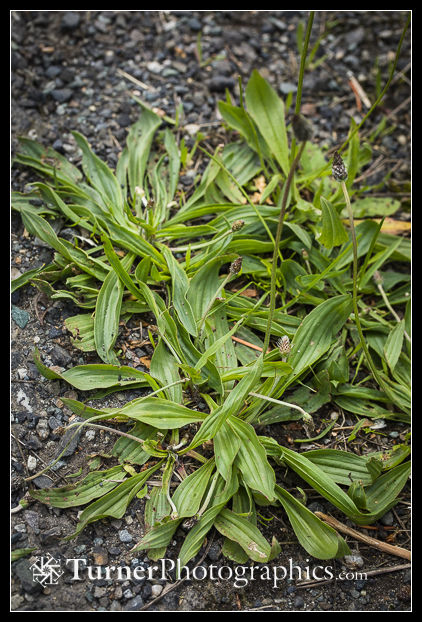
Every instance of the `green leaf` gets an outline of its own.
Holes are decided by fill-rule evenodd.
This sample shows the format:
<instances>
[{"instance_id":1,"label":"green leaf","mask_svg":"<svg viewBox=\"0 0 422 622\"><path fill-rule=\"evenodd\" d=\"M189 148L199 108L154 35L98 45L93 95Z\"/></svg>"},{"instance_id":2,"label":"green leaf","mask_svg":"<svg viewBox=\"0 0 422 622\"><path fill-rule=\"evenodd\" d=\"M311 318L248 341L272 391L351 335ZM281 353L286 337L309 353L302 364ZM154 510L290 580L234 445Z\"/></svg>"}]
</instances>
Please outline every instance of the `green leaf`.
<instances>
[{"instance_id":1,"label":"green leaf","mask_svg":"<svg viewBox=\"0 0 422 622\"><path fill-rule=\"evenodd\" d=\"M275 474L273 469L268 462L265 450L261 444L252 426L236 417L230 416L226 422L239 439L239 449L235 459L235 463L242 475L244 482L252 489L261 492L271 502L274 498Z\"/></svg>"},{"instance_id":2,"label":"green leaf","mask_svg":"<svg viewBox=\"0 0 422 622\"><path fill-rule=\"evenodd\" d=\"M256 152L269 150L260 136L254 130L253 125L246 111L241 108L225 102L220 101L218 104L218 108L223 118L230 127L240 133L245 139L248 145Z\"/></svg>"},{"instance_id":3,"label":"green leaf","mask_svg":"<svg viewBox=\"0 0 422 622\"><path fill-rule=\"evenodd\" d=\"M172 384L180 380L179 371L179 366L174 356L170 353L162 339L160 339L155 349L151 359L150 374L164 386ZM164 390L169 400L178 403L182 403L183 396L182 386L180 382Z\"/></svg>"},{"instance_id":4,"label":"green leaf","mask_svg":"<svg viewBox=\"0 0 422 622\"><path fill-rule=\"evenodd\" d=\"M251 367L249 371L229 394L223 404L206 417L197 433L189 445L189 449L196 447L206 441L212 439L230 415L236 415L242 408L246 398L258 382L262 373L263 364L261 355Z\"/></svg>"},{"instance_id":5,"label":"green leaf","mask_svg":"<svg viewBox=\"0 0 422 622\"><path fill-rule=\"evenodd\" d=\"M149 478L161 465L163 461L161 461L152 467L124 481L113 490L107 493L95 501L85 508L79 517L79 522L74 533L65 539L69 539L74 537L89 523L106 517L121 518L124 514L130 502L143 486Z\"/></svg>"},{"instance_id":6,"label":"green leaf","mask_svg":"<svg viewBox=\"0 0 422 622\"><path fill-rule=\"evenodd\" d=\"M65 319L64 323L67 329L72 335L71 342L74 347L82 351L87 352L95 350L94 331L94 319L91 314L79 314Z\"/></svg>"},{"instance_id":7,"label":"green leaf","mask_svg":"<svg viewBox=\"0 0 422 622\"><path fill-rule=\"evenodd\" d=\"M235 254L216 257L208 261L196 271L190 282L186 296L190 304L196 319L199 322L202 318L211 301L215 298L221 282L219 276L219 271L222 265L235 260Z\"/></svg>"},{"instance_id":8,"label":"green leaf","mask_svg":"<svg viewBox=\"0 0 422 622\"><path fill-rule=\"evenodd\" d=\"M361 456L345 451L330 449L322 449L303 452L302 455L322 469L328 475L338 484L349 485L353 481L360 481L366 486L372 484L381 471L383 465L380 461Z\"/></svg>"},{"instance_id":9,"label":"green leaf","mask_svg":"<svg viewBox=\"0 0 422 622\"><path fill-rule=\"evenodd\" d=\"M214 451L216 466L218 471L226 481L229 481L232 471L232 465L239 450L241 441L238 435L229 426L226 421L217 432L214 438Z\"/></svg>"},{"instance_id":10,"label":"green leaf","mask_svg":"<svg viewBox=\"0 0 422 622\"><path fill-rule=\"evenodd\" d=\"M276 496L284 508L295 533L300 543L309 554L318 559L329 559L338 558L350 553L349 549L343 538L331 527L325 524L301 503L285 490L279 486L276 486Z\"/></svg>"},{"instance_id":11,"label":"green leaf","mask_svg":"<svg viewBox=\"0 0 422 622\"><path fill-rule=\"evenodd\" d=\"M112 349L118 336L119 322L124 288L117 273L110 271L102 285L97 300L94 319L94 335L95 347L99 356L105 363L118 364L118 360L116 355ZM134 256L128 255L122 260L122 267L127 270L134 260Z\"/></svg>"},{"instance_id":12,"label":"green leaf","mask_svg":"<svg viewBox=\"0 0 422 622\"><path fill-rule=\"evenodd\" d=\"M352 310L352 298L348 295L335 296L320 304L307 315L300 325L295 334L291 344L292 350L287 362L294 370L294 375L297 376L314 363L328 350L337 333L342 327L348 318Z\"/></svg>"},{"instance_id":13,"label":"green leaf","mask_svg":"<svg viewBox=\"0 0 422 622\"><path fill-rule=\"evenodd\" d=\"M320 199L320 203L322 211L322 228L321 233L318 239L319 242L329 249L333 248L335 246L340 246L348 241L348 235L340 218L336 210L331 203L321 196Z\"/></svg>"},{"instance_id":14,"label":"green leaf","mask_svg":"<svg viewBox=\"0 0 422 622\"><path fill-rule=\"evenodd\" d=\"M74 412L80 416L104 415L103 419L108 419L120 414L136 421L141 421L155 428L164 430L171 429L176 429L192 423L200 422L205 418L205 414L190 409L186 407L168 400L154 397L142 397L130 401L120 408L112 409L93 409L76 400L65 398L67 406Z\"/></svg>"},{"instance_id":15,"label":"green leaf","mask_svg":"<svg viewBox=\"0 0 422 622\"><path fill-rule=\"evenodd\" d=\"M14 549L11 553L11 562L17 561L18 560L25 556L30 555L33 551L37 550L37 546L32 548L28 548Z\"/></svg>"},{"instance_id":16,"label":"green leaf","mask_svg":"<svg viewBox=\"0 0 422 622\"><path fill-rule=\"evenodd\" d=\"M165 259L172 278L172 299L174 307L182 324L191 335L197 336L197 328L196 323L191 306L187 298L187 291L189 287L189 280L184 270L176 260L170 250L163 245L159 245Z\"/></svg>"},{"instance_id":17,"label":"green leaf","mask_svg":"<svg viewBox=\"0 0 422 622\"><path fill-rule=\"evenodd\" d=\"M82 163L82 167L86 176L90 182L102 196L106 208L118 222L125 222L122 191L116 177L105 163L93 153L85 137L74 130L72 133L83 154Z\"/></svg>"},{"instance_id":18,"label":"green leaf","mask_svg":"<svg viewBox=\"0 0 422 622\"><path fill-rule=\"evenodd\" d=\"M390 333L386 341L384 346L384 350L385 358L392 372L394 372L395 367L398 361L402 349L405 329L404 320L400 321L402 322L398 322Z\"/></svg>"},{"instance_id":19,"label":"green leaf","mask_svg":"<svg viewBox=\"0 0 422 622\"><path fill-rule=\"evenodd\" d=\"M258 127L267 144L269 149L274 155L284 174L287 176L289 171L289 152L285 122L285 116L284 105L281 99L273 88L265 79L261 77L257 70L254 70L248 82L245 93L245 98L248 111Z\"/></svg>"},{"instance_id":20,"label":"green leaf","mask_svg":"<svg viewBox=\"0 0 422 622\"><path fill-rule=\"evenodd\" d=\"M126 437L120 436L114 445L112 451L112 455L118 457L120 463L125 463L136 464L141 466L150 459L151 456L149 452L145 451L141 443ZM137 422L129 432L131 435L143 440L147 441L151 439L155 439L157 433L156 429L141 422Z\"/></svg>"},{"instance_id":21,"label":"green leaf","mask_svg":"<svg viewBox=\"0 0 422 622\"><path fill-rule=\"evenodd\" d=\"M371 218L376 217L391 216L399 209L401 204L399 200L389 198L367 197L354 200L352 203L353 214L355 218ZM342 213L342 217L347 218L347 210L345 209Z\"/></svg>"},{"instance_id":22,"label":"green leaf","mask_svg":"<svg viewBox=\"0 0 422 622\"><path fill-rule=\"evenodd\" d=\"M58 488L35 490L30 491L31 496L41 502L54 507L64 508L84 505L116 488L120 480L124 480L127 474L122 466L116 466L107 470L99 471L94 471L88 474L84 479L77 483Z\"/></svg>"},{"instance_id":23,"label":"green leaf","mask_svg":"<svg viewBox=\"0 0 422 622\"><path fill-rule=\"evenodd\" d=\"M127 138L127 145L128 155L127 168L130 194L133 198L137 186L142 188L144 184L144 177L153 138L156 131L161 124L161 119L147 107L142 105L139 99L138 101L142 107L142 111L139 120L130 127Z\"/></svg>"},{"instance_id":24,"label":"green leaf","mask_svg":"<svg viewBox=\"0 0 422 622\"><path fill-rule=\"evenodd\" d=\"M215 520L214 525L217 530L225 536L238 543L251 559L257 562L268 562L272 556L273 551L271 545L267 542L258 529L243 517L237 515L228 509L223 509L218 515Z\"/></svg>"},{"instance_id":25,"label":"green leaf","mask_svg":"<svg viewBox=\"0 0 422 622\"><path fill-rule=\"evenodd\" d=\"M213 471L215 467L215 463L214 459L210 459L181 482L178 486L173 495L172 500L176 507L179 518L190 517L194 516L199 510L201 502L206 490Z\"/></svg>"},{"instance_id":26,"label":"green leaf","mask_svg":"<svg viewBox=\"0 0 422 622\"><path fill-rule=\"evenodd\" d=\"M392 468L376 479L374 483L366 489L366 493L367 507L370 512L378 517L383 515L395 502L396 498L407 482L411 472L411 462L407 461Z\"/></svg>"}]
</instances>

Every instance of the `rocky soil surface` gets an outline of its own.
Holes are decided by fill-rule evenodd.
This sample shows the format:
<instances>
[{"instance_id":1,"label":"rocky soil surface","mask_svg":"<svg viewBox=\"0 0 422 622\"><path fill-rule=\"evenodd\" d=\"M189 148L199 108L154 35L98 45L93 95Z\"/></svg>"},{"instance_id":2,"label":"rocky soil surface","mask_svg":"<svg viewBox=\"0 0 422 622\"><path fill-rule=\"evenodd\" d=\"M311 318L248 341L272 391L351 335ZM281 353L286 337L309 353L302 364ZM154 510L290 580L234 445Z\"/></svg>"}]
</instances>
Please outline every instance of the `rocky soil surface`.
<instances>
[{"instance_id":1,"label":"rocky soil surface","mask_svg":"<svg viewBox=\"0 0 422 622\"><path fill-rule=\"evenodd\" d=\"M296 90L298 63L296 36L299 22L306 26L307 12L281 11L11 11L11 129L12 153L17 149L17 136L29 136L77 161L77 149L69 131L76 130L85 135L96 153L114 167L130 126L139 116L139 107L130 94L135 94L154 108L173 118L181 101L184 113L180 131L189 144L198 126L212 145L224 140L216 103L225 97L226 88L237 99L237 79L240 74L245 85L252 70L257 68L284 97ZM75 528L78 509L59 510L34 502L22 511L11 513L11 549L31 548L34 552L12 563L12 611L193 611L406 611L410 609L410 569L365 577L350 574L344 579L304 587L293 577L274 584L264 579L239 586L224 577L186 580L162 597L163 589L174 582L174 571L161 576L122 581L82 573L77 582L65 560L85 558L89 565L143 567L146 571L152 562L142 553L135 556L129 551L139 538L144 501L137 499L122 520L100 521L88 526L76 540L63 541ZM46 364L67 368L97 359L72 348L63 320L79 312L70 302L45 300L36 289L26 286L12 295L11 348L12 473L11 478L12 509L29 490L25 478L37 472L58 453L62 437L56 430L68 422L71 414L62 403L61 397L85 398L61 382L42 379L31 359L36 346ZM398 11L316 12L312 42L329 26L329 34L322 39L316 58L322 61L304 77L303 110L316 124L316 140L331 147L341 143L347 135L351 116L362 118L348 81L351 70L372 102L376 96L377 75L384 85L407 15ZM392 129L377 142L375 157L382 156L382 164L369 183L380 183L389 169L397 182L410 179L410 36L408 32L394 82L383 103L364 131L370 133L385 114ZM97 455L107 467L115 463L106 457L116 439L106 432L89 430L78 436L54 469L30 483L39 488L64 485L69 475L86 470L87 462ZM325 563L308 557L279 513L266 524L266 537L276 536L282 545L282 554L269 566L299 566L306 580L306 567L332 565L334 574L354 571L342 560ZM11 213L11 277L51 261L52 250L25 233L18 214ZM397 544L409 548L409 513L404 502L387 514L369 534L384 540L393 533ZM383 569L405 562L360 544L354 572ZM47 586L32 582L32 563L49 553L65 571L56 584ZM195 559L204 567L236 566L221 555L222 540L217 532ZM33 178L31 171L12 168L12 187L21 191ZM174 561L185 533L179 531L166 555ZM138 347L125 364L136 364L150 352ZM135 397L128 391L107 398L104 406ZM386 444L403 431L399 423L386 428ZM313 496L314 509L329 510L328 504ZM186 175L179 180L188 191L193 177Z\"/></svg>"}]
</instances>

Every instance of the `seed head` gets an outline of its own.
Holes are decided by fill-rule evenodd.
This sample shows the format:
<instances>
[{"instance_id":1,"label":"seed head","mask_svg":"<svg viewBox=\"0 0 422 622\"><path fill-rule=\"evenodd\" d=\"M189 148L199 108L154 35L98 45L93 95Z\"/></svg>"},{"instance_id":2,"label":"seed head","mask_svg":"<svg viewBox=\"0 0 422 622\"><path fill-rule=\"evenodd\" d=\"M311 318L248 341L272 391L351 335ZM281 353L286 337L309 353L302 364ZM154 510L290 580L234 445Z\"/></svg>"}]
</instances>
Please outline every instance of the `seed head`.
<instances>
[{"instance_id":1,"label":"seed head","mask_svg":"<svg viewBox=\"0 0 422 622\"><path fill-rule=\"evenodd\" d=\"M290 353L291 349L290 338L286 335L282 336L277 342L277 346L282 356L286 356Z\"/></svg>"},{"instance_id":2,"label":"seed head","mask_svg":"<svg viewBox=\"0 0 422 622\"><path fill-rule=\"evenodd\" d=\"M237 220L232 223L232 231L235 232L236 232L242 229L244 225L244 221L242 220Z\"/></svg>"},{"instance_id":3,"label":"seed head","mask_svg":"<svg viewBox=\"0 0 422 622\"><path fill-rule=\"evenodd\" d=\"M378 270L377 269L374 273L373 278L374 282L378 285L378 284L382 285L383 281L383 277L382 276Z\"/></svg>"},{"instance_id":4,"label":"seed head","mask_svg":"<svg viewBox=\"0 0 422 622\"><path fill-rule=\"evenodd\" d=\"M312 139L313 133L313 128L311 122L299 113L294 115L292 119L292 126L295 137L298 142L308 141Z\"/></svg>"},{"instance_id":5,"label":"seed head","mask_svg":"<svg viewBox=\"0 0 422 622\"><path fill-rule=\"evenodd\" d=\"M332 174L335 180L341 182L347 180L348 174L343 160L337 151L334 153L332 169Z\"/></svg>"},{"instance_id":6,"label":"seed head","mask_svg":"<svg viewBox=\"0 0 422 622\"><path fill-rule=\"evenodd\" d=\"M241 257L239 257L233 261L230 266L229 271L231 274L235 275L239 273L241 269L242 265L242 262L243 258Z\"/></svg>"}]
</instances>

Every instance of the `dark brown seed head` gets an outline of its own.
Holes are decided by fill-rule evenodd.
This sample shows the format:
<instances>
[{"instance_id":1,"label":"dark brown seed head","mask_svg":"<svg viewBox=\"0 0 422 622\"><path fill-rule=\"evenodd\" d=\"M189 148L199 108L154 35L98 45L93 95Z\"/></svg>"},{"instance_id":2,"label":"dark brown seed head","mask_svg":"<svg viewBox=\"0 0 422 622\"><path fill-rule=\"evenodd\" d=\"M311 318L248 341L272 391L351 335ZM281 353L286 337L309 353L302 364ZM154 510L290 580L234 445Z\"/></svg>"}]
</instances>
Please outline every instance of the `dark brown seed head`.
<instances>
[{"instance_id":1,"label":"dark brown seed head","mask_svg":"<svg viewBox=\"0 0 422 622\"><path fill-rule=\"evenodd\" d=\"M343 160L337 151L334 153L332 169L332 174L335 180L341 182L347 180L348 174Z\"/></svg>"},{"instance_id":2,"label":"dark brown seed head","mask_svg":"<svg viewBox=\"0 0 422 622\"><path fill-rule=\"evenodd\" d=\"M242 265L242 257L239 257L231 263L230 268L229 270L231 274L237 274L240 272Z\"/></svg>"},{"instance_id":3,"label":"dark brown seed head","mask_svg":"<svg viewBox=\"0 0 422 622\"><path fill-rule=\"evenodd\" d=\"M238 231L242 229L244 225L244 221L242 220L237 220L232 223L232 231L234 232Z\"/></svg>"},{"instance_id":4,"label":"dark brown seed head","mask_svg":"<svg viewBox=\"0 0 422 622\"><path fill-rule=\"evenodd\" d=\"M299 113L294 115L292 119L292 125L295 137L298 142L308 141L312 139L313 133L313 128L311 122Z\"/></svg>"}]
</instances>

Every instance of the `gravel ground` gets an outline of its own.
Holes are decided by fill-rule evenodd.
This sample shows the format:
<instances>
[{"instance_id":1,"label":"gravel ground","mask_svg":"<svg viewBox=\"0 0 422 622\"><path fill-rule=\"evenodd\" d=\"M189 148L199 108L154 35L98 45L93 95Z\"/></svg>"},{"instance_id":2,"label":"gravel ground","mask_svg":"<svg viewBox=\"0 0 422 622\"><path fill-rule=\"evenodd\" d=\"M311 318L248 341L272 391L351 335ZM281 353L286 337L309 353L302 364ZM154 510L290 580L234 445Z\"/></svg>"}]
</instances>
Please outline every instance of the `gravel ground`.
<instances>
[{"instance_id":1,"label":"gravel ground","mask_svg":"<svg viewBox=\"0 0 422 622\"><path fill-rule=\"evenodd\" d=\"M177 105L183 101L182 133L188 142L197 125L213 145L223 140L216 103L225 96L226 87L237 98L237 75L241 75L245 84L254 67L285 96L295 89L298 66L296 35L298 22L306 23L306 12L277 11L12 11L11 16L11 145L14 154L18 135L30 136L75 160L77 152L70 130L77 130L86 136L96 153L114 167L129 127L138 118L139 108L129 94L138 95L153 107L174 118ZM149 611L303 611L406 611L410 609L410 569L366 577L349 575L347 579L303 588L294 578L280 581L276 587L268 580L250 581L246 587L235 586L231 580L190 579L153 603L175 574L124 582L81 574L81 581L74 581L68 567L56 585L44 587L32 581L31 565L38 556L50 554L64 566L66 559L85 558L89 565L140 566L146 569L151 562L141 553L136 560L130 550L138 538L144 502L136 500L123 520L101 521L88 526L76 540L61 540L75 529L77 510L51 509L34 501L26 510L11 514L12 549L35 548L31 554L12 564L11 610L16 611L135 611L147 606ZM12 295L11 348L12 471L11 480L12 507L16 506L29 487L23 478L39 469L57 453L62 437L54 431L69 420L70 412L63 406L62 397L84 398L60 381L47 381L38 374L31 357L34 346L38 347L46 364L68 368L84 362L96 362L96 358L73 349L63 323L78 310L67 302L46 300L28 286ZM327 12L316 12L312 43L327 23L336 22L322 42L316 58L327 55L321 64L304 78L303 111L314 120L318 142L334 146L345 140L351 116L359 119L355 98L348 84L348 71L352 71L373 102L377 61L383 85L405 22L405 13L397 11ZM403 74L393 84L380 111L371 118L366 130L374 130L382 115L388 114L392 130L377 142L374 157L383 156L382 167L369 181L377 184L390 169L395 184L408 180L410 165L410 36L409 32L398 65ZM80 436L54 471L35 480L36 487L64 485L66 475L77 472L95 454L105 456L116 440L107 433L90 431ZM11 214L11 273L13 277L52 260L51 250L25 234L18 215ZM276 536L282 544L282 554L270 566L314 567L322 562L306 556L279 514L266 528L266 537ZM379 522L375 537L385 539L394 527L397 545L409 547L407 505L401 504ZM357 553L358 572L400 565L404 561L361 545ZM210 565L235 567L221 555L221 540L217 533L208 551L202 550L194 560L209 569ZM20 191L32 179L30 170L12 169L12 186ZM178 532L166 556L174 561L185 534ZM350 570L341 559L330 564L335 575ZM403 430L399 423L388 427L387 440ZM134 394L126 391L112 398L118 401L132 399ZM314 508L328 511L328 506L313 498ZM149 354L147 347L134 353L138 359ZM202 65L198 53L198 34L201 41ZM189 190L190 176L180 180ZM112 462L103 456L103 464L110 467Z\"/></svg>"}]
</instances>

